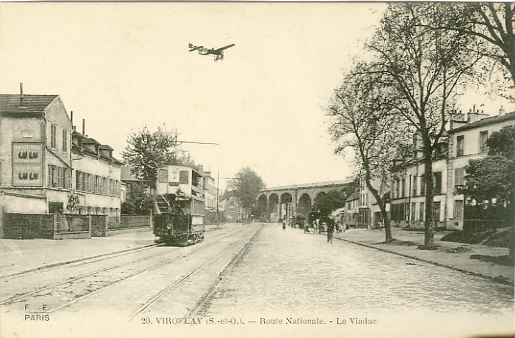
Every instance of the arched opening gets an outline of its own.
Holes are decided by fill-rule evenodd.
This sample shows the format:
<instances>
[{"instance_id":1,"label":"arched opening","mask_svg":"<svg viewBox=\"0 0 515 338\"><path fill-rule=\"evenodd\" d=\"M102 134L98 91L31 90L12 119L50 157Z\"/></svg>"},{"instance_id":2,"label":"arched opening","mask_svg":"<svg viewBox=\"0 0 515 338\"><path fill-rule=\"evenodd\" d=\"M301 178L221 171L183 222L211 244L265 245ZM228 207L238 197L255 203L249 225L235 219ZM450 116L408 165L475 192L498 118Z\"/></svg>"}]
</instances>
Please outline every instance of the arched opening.
<instances>
[{"instance_id":1,"label":"arched opening","mask_svg":"<svg viewBox=\"0 0 515 338\"><path fill-rule=\"evenodd\" d=\"M298 201L297 210L298 215L302 217L307 218L308 214L311 210L312 206L311 197L307 194L302 194Z\"/></svg>"},{"instance_id":2,"label":"arched opening","mask_svg":"<svg viewBox=\"0 0 515 338\"><path fill-rule=\"evenodd\" d=\"M260 221L268 221L268 216L269 218L267 207L267 199L266 195L262 194L263 195L260 195L257 202L256 211L256 216L259 220Z\"/></svg>"},{"instance_id":3,"label":"arched opening","mask_svg":"<svg viewBox=\"0 0 515 338\"><path fill-rule=\"evenodd\" d=\"M268 209L269 221L272 222L278 222L279 218L279 198L277 194L274 193L269 196L268 203Z\"/></svg>"},{"instance_id":4,"label":"arched opening","mask_svg":"<svg viewBox=\"0 0 515 338\"><path fill-rule=\"evenodd\" d=\"M289 220L290 217L293 217L293 204L292 206L293 199L291 194L289 193L284 193L281 195L280 202L280 207L279 218L286 219L284 220Z\"/></svg>"},{"instance_id":5,"label":"arched opening","mask_svg":"<svg viewBox=\"0 0 515 338\"><path fill-rule=\"evenodd\" d=\"M314 200L314 207L315 211L319 212L323 215L327 215L327 211L324 207L323 202L327 195L327 193L322 191L317 194Z\"/></svg>"}]
</instances>

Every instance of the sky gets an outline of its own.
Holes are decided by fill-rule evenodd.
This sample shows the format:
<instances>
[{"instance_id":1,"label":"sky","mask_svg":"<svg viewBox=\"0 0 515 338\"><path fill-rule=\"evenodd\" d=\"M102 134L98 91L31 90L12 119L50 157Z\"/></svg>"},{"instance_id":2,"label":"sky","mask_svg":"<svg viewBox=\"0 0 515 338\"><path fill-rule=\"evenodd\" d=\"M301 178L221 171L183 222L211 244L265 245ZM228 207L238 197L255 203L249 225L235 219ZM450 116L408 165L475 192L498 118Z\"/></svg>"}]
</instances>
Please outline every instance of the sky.
<instances>
[{"instance_id":1,"label":"sky","mask_svg":"<svg viewBox=\"0 0 515 338\"><path fill-rule=\"evenodd\" d=\"M353 59L363 54L362 42L371 36L386 6L382 3L147 3L0 3L0 93L17 94L22 82L25 94L56 94L60 96L68 112L73 111L77 131L82 131L82 119L86 120L86 135L114 148L118 158L125 148L128 135L145 127L154 132L160 126L170 130L177 129L180 141L217 143L217 145L184 144L183 149L189 151L194 161L220 178L220 188L242 168L248 166L260 176L269 187L351 179L354 170L351 158L333 154L335 146L328 131L329 119L325 113L333 90L342 82L343 72ZM230 44L236 45L226 50L224 61L214 62L213 57L187 51L189 43L217 48Z\"/></svg>"}]
</instances>

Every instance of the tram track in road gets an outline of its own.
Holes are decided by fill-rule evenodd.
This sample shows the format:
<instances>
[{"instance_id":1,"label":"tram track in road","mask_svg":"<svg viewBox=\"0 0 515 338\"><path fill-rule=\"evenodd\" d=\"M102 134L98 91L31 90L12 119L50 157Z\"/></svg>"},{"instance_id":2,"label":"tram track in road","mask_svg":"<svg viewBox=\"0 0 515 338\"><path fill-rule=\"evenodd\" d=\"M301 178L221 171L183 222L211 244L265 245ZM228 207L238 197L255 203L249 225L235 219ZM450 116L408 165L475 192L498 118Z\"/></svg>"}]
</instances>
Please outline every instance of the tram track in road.
<instances>
[{"instance_id":1,"label":"tram track in road","mask_svg":"<svg viewBox=\"0 0 515 338\"><path fill-rule=\"evenodd\" d=\"M0 303L3 309L9 311L9 308L19 303L32 304L36 307L41 307L37 304L44 304L46 309L45 313L49 314L69 305L73 304L121 282L137 276L176 262L194 253L207 249L223 240L243 230L239 228L227 232L215 237L211 237L209 241L196 245L186 252L182 250L174 250L173 252L180 255L170 258L165 256L158 264L148 260L153 257L147 257L108 268L99 269L81 276L67 280L62 280L56 283L39 288L34 291L20 294L5 300ZM167 251L157 256L168 255L171 251Z\"/></svg>"},{"instance_id":2,"label":"tram track in road","mask_svg":"<svg viewBox=\"0 0 515 338\"><path fill-rule=\"evenodd\" d=\"M150 255L146 255L131 261L119 264L115 262L114 266L100 268L89 272L70 277L62 277L60 281L43 286L38 286L32 291L20 293L15 293L14 295L0 301L0 306L6 306L21 301L26 300L31 297L39 297L42 292L54 290L59 287L68 285L79 282L88 278L96 277L102 274L107 274L117 269L122 269L127 266L145 262L160 256L170 255L170 251L161 251L156 254L152 252ZM123 258L130 255L139 253L143 248L136 250L128 251L107 257L103 257L99 259L88 261L83 261L79 264L70 266L62 265L59 267L68 269L73 268L83 268L84 265L96 263L110 259L119 258ZM227 232L221 233L211 237L202 244L198 244L197 248L194 252L201 250L215 244L221 238L230 237L242 229L232 229ZM178 247L173 252L180 255L171 259L165 258L166 259L162 264L158 264L156 268L173 262L192 252L190 251L183 255L182 248ZM18 274L11 277L11 283L16 283L21 278L25 279L26 274ZM164 246L164 243L150 247L145 247L146 250L153 248ZM51 273L50 270L40 271L43 274ZM10 282L4 278L3 283ZM3 287L4 293L6 288L4 283ZM144 268L140 273L145 272ZM27 289L24 286L24 291ZM30 272L35 273L36 271Z\"/></svg>"},{"instance_id":3,"label":"tram track in road","mask_svg":"<svg viewBox=\"0 0 515 338\"><path fill-rule=\"evenodd\" d=\"M194 304L194 309L196 309L199 303L209 295L211 291L216 285L221 275L223 275L228 269L228 267L235 264L235 262L239 261L246 251L253 240L261 230L263 227L263 223L253 234L250 239L243 239L231 244L230 246L214 257L200 266L184 274L178 279L163 289L133 312L129 317L129 322L139 315L142 315L155 304L160 301L171 292L182 286L188 280L193 276L211 266L216 262L221 259L235 247L242 242L244 243L235 254L230 255L231 259L226 263L222 262L222 267L215 267L217 273L213 274L212 271L207 273L208 274L215 277L214 283L212 282L207 285L207 292L203 293ZM186 316L191 317L192 310L190 310ZM210 281L204 280L204 284Z\"/></svg>"}]
</instances>

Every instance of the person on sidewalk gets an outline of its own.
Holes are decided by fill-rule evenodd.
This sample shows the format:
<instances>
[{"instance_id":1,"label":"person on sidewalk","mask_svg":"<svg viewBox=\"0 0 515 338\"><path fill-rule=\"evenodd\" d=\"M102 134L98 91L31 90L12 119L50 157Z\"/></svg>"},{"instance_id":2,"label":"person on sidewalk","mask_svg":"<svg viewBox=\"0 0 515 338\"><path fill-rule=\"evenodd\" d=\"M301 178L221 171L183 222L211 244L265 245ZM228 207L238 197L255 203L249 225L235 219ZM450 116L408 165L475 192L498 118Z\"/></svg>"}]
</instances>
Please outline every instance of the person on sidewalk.
<instances>
[{"instance_id":1,"label":"person on sidewalk","mask_svg":"<svg viewBox=\"0 0 515 338\"><path fill-rule=\"evenodd\" d=\"M286 228L286 223L284 219L281 219L280 222L282 222L282 228L284 232Z\"/></svg>"},{"instance_id":2,"label":"person on sidewalk","mask_svg":"<svg viewBox=\"0 0 515 338\"><path fill-rule=\"evenodd\" d=\"M333 234L334 228L334 222L331 220L326 221L328 222L323 222L326 224L327 228L327 241L328 243L332 243Z\"/></svg>"}]
</instances>

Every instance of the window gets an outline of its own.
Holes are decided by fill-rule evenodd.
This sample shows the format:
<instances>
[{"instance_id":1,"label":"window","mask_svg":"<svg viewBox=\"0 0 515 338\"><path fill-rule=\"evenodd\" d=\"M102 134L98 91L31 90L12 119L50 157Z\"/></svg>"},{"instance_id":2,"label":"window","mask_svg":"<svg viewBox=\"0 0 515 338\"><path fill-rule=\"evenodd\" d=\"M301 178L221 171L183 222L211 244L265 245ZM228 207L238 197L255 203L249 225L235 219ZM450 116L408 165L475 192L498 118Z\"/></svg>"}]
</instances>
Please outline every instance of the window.
<instances>
[{"instance_id":1,"label":"window","mask_svg":"<svg viewBox=\"0 0 515 338\"><path fill-rule=\"evenodd\" d=\"M57 170L57 186L60 187L64 187L64 168L60 167L58 167Z\"/></svg>"},{"instance_id":2,"label":"window","mask_svg":"<svg viewBox=\"0 0 515 338\"><path fill-rule=\"evenodd\" d=\"M55 124L51 124L51 136L50 140L51 142L50 146L55 149L57 144L56 138L57 130L57 126Z\"/></svg>"},{"instance_id":3,"label":"window","mask_svg":"<svg viewBox=\"0 0 515 338\"><path fill-rule=\"evenodd\" d=\"M417 176L413 176L412 192L412 196L416 196L417 194Z\"/></svg>"},{"instance_id":4,"label":"window","mask_svg":"<svg viewBox=\"0 0 515 338\"><path fill-rule=\"evenodd\" d=\"M441 194L442 192L442 172L434 172L434 179L433 177L434 183L434 194Z\"/></svg>"},{"instance_id":5,"label":"window","mask_svg":"<svg viewBox=\"0 0 515 338\"><path fill-rule=\"evenodd\" d=\"M412 222L415 221L416 211L416 203L414 202L412 202L411 207L411 218L410 218Z\"/></svg>"},{"instance_id":6,"label":"window","mask_svg":"<svg viewBox=\"0 0 515 338\"><path fill-rule=\"evenodd\" d=\"M94 176L94 185L93 192L95 193L99 193L100 183L99 177L98 176Z\"/></svg>"},{"instance_id":7,"label":"window","mask_svg":"<svg viewBox=\"0 0 515 338\"><path fill-rule=\"evenodd\" d=\"M180 171L180 184L189 184L189 172L187 171Z\"/></svg>"},{"instance_id":8,"label":"window","mask_svg":"<svg viewBox=\"0 0 515 338\"><path fill-rule=\"evenodd\" d=\"M464 203L463 200L456 200L454 206L454 214L455 218L463 218Z\"/></svg>"},{"instance_id":9,"label":"window","mask_svg":"<svg viewBox=\"0 0 515 338\"><path fill-rule=\"evenodd\" d=\"M486 142L488 138L488 131L481 131L480 134L480 151L481 153L489 151L488 150L487 144Z\"/></svg>"},{"instance_id":10,"label":"window","mask_svg":"<svg viewBox=\"0 0 515 338\"><path fill-rule=\"evenodd\" d=\"M54 165L49 165L48 168L48 186L51 187L58 187L59 180L59 176L58 173L60 168L59 168Z\"/></svg>"},{"instance_id":11,"label":"window","mask_svg":"<svg viewBox=\"0 0 515 338\"><path fill-rule=\"evenodd\" d=\"M83 190L82 185L82 178L83 176L81 171L76 171L76 190L82 191Z\"/></svg>"},{"instance_id":12,"label":"window","mask_svg":"<svg viewBox=\"0 0 515 338\"><path fill-rule=\"evenodd\" d=\"M433 213L432 217L433 221L440 221L440 214L441 206L441 202L438 201L433 203Z\"/></svg>"},{"instance_id":13,"label":"window","mask_svg":"<svg viewBox=\"0 0 515 338\"><path fill-rule=\"evenodd\" d=\"M64 176L64 183L63 187L67 189L70 189L71 178L70 176L71 170L67 168L63 168Z\"/></svg>"},{"instance_id":14,"label":"window","mask_svg":"<svg viewBox=\"0 0 515 338\"><path fill-rule=\"evenodd\" d=\"M68 146L67 148L68 141L68 137L67 130L63 130L62 133L62 148L63 152L67 152Z\"/></svg>"},{"instance_id":15,"label":"window","mask_svg":"<svg viewBox=\"0 0 515 338\"><path fill-rule=\"evenodd\" d=\"M464 185L464 179L465 169L463 168L459 168L455 169L455 186L460 186Z\"/></svg>"},{"instance_id":16,"label":"window","mask_svg":"<svg viewBox=\"0 0 515 338\"><path fill-rule=\"evenodd\" d=\"M426 182L425 178L425 174L424 174L420 176L420 195L425 195Z\"/></svg>"},{"instance_id":17,"label":"window","mask_svg":"<svg viewBox=\"0 0 515 338\"><path fill-rule=\"evenodd\" d=\"M420 204L419 217L419 221L424 221L425 210L425 206L424 202L421 202Z\"/></svg>"},{"instance_id":18,"label":"window","mask_svg":"<svg viewBox=\"0 0 515 338\"><path fill-rule=\"evenodd\" d=\"M168 178L168 173L167 169L159 169L158 174L158 183L166 183Z\"/></svg>"},{"instance_id":19,"label":"window","mask_svg":"<svg viewBox=\"0 0 515 338\"><path fill-rule=\"evenodd\" d=\"M400 182L400 197L403 198L405 197L405 187L406 181L404 177Z\"/></svg>"},{"instance_id":20,"label":"window","mask_svg":"<svg viewBox=\"0 0 515 338\"><path fill-rule=\"evenodd\" d=\"M463 156L464 154L464 137L462 134L461 136L457 136L457 156Z\"/></svg>"}]
</instances>

